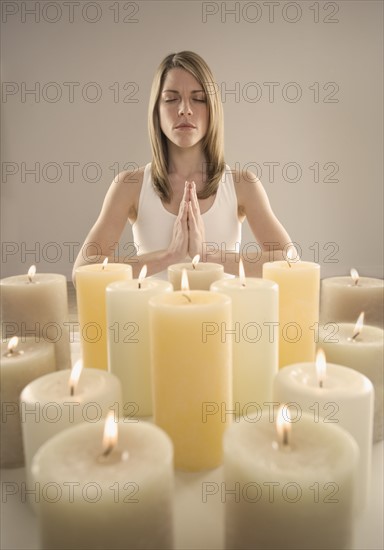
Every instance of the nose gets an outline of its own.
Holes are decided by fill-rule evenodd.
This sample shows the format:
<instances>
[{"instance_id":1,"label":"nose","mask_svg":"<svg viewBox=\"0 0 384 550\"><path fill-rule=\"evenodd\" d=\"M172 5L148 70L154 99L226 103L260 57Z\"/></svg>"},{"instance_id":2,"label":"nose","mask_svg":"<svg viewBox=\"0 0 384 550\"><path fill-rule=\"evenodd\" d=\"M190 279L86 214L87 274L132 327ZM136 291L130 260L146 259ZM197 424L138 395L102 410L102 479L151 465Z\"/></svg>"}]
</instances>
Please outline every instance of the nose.
<instances>
[{"instance_id":1,"label":"nose","mask_svg":"<svg viewBox=\"0 0 384 550\"><path fill-rule=\"evenodd\" d=\"M179 115L182 116L186 114L187 115L192 115L192 111L189 102L185 101L182 101L179 108Z\"/></svg>"}]
</instances>

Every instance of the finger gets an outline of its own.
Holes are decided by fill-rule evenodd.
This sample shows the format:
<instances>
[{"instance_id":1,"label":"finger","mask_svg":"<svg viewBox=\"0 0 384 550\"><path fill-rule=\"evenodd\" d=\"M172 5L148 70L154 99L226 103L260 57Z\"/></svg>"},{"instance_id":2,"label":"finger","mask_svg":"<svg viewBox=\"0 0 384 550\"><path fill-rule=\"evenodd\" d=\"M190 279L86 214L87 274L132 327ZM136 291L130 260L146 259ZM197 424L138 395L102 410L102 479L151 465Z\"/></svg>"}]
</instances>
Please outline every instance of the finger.
<instances>
[{"instance_id":1,"label":"finger","mask_svg":"<svg viewBox=\"0 0 384 550\"><path fill-rule=\"evenodd\" d=\"M188 204L188 218L190 228L192 226L196 227L196 217L194 211L194 207L192 203L192 201L191 200Z\"/></svg>"}]
</instances>

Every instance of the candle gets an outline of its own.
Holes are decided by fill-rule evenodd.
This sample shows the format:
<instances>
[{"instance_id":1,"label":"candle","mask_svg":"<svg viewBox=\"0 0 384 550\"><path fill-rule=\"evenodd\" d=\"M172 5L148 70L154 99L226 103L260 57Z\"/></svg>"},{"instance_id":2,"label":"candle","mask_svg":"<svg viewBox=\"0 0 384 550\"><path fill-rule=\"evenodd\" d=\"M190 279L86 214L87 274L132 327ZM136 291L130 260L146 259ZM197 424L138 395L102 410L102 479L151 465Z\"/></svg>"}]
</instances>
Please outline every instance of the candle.
<instances>
[{"instance_id":1,"label":"candle","mask_svg":"<svg viewBox=\"0 0 384 550\"><path fill-rule=\"evenodd\" d=\"M36 379L25 387L20 396L20 406L27 478L30 482L30 470L33 457L41 445L56 434L71 426L84 422L91 424L106 416L110 410L114 410L117 417L121 412L122 403L121 386L119 380L112 374L96 369L81 369L82 364L79 360L72 369L51 373Z\"/></svg>"},{"instance_id":2,"label":"candle","mask_svg":"<svg viewBox=\"0 0 384 550\"><path fill-rule=\"evenodd\" d=\"M106 289L108 336L108 360L109 370L118 377L122 385L124 409L123 414L128 415L134 412L141 416L152 416L152 389L149 338L149 321L148 302L151 297L163 292L172 292L172 286L169 282L153 278L147 279L139 277L139 280L113 282Z\"/></svg>"},{"instance_id":3,"label":"candle","mask_svg":"<svg viewBox=\"0 0 384 550\"><path fill-rule=\"evenodd\" d=\"M219 330L214 334L210 333L210 326L231 326L231 305L229 297L217 292L184 290L157 295L149 300L153 386L154 422L168 433L174 444L176 468L188 471L195 471L216 467L222 462L222 436L231 419L232 411L232 351L230 338L222 337Z\"/></svg>"},{"instance_id":4,"label":"candle","mask_svg":"<svg viewBox=\"0 0 384 550\"><path fill-rule=\"evenodd\" d=\"M255 422L244 418L230 427L224 436L225 470L225 489L233 494L226 494L226 548L232 550L244 549L261 550L285 548L294 550L327 549L350 550L355 514L355 481L357 473L358 449L356 442L350 434L338 426L324 423L314 423L310 416L303 414L297 423L292 417L292 430L289 434L288 408L282 408L286 420L279 421L279 436L267 412Z\"/></svg>"},{"instance_id":5,"label":"candle","mask_svg":"<svg viewBox=\"0 0 384 550\"><path fill-rule=\"evenodd\" d=\"M41 497L39 505L39 525L43 550L63 549L84 549L95 548L108 550L119 549L169 549L173 548L172 535L172 491L173 487L172 454L172 445L168 437L158 428L145 422L135 423L114 422L112 417L112 424L118 425L118 444L114 442L115 437L107 431L111 423L106 423L103 446L103 423L83 424L70 428L55 436L43 445L35 455L32 468L34 481L40 489ZM52 498L53 492L60 497Z\"/></svg>"},{"instance_id":6,"label":"candle","mask_svg":"<svg viewBox=\"0 0 384 550\"><path fill-rule=\"evenodd\" d=\"M320 326L319 337L319 346L323 348L329 361L351 368L365 375L372 383L374 387L374 417L373 438L374 442L382 440L384 436L383 431L383 394L384 334L383 329L366 325L362 326L362 316L357 323L342 323Z\"/></svg>"},{"instance_id":7,"label":"candle","mask_svg":"<svg viewBox=\"0 0 384 550\"><path fill-rule=\"evenodd\" d=\"M320 265L312 262L299 261L293 262L289 255L290 249L287 255L287 261L266 262L263 266L263 277L277 282L279 286L279 367L299 362L313 361L315 357L315 346L314 329L319 320Z\"/></svg>"},{"instance_id":8,"label":"candle","mask_svg":"<svg viewBox=\"0 0 384 550\"><path fill-rule=\"evenodd\" d=\"M19 405L20 393L27 384L36 378L55 370L55 351L54 344L45 341L35 342L35 338L20 338L14 337L8 341L1 343L1 381L0 390L1 412L1 444L0 449L1 467L18 467L24 465L24 457L21 422Z\"/></svg>"},{"instance_id":9,"label":"candle","mask_svg":"<svg viewBox=\"0 0 384 550\"><path fill-rule=\"evenodd\" d=\"M32 265L27 275L21 275L5 278L0 281L0 288L2 300L1 311L3 338L9 338L15 335L23 337L30 337L34 336L36 341L45 340L55 344L56 369L65 369L70 367L70 348L68 314L67 285L65 277L61 274L35 273L36 267Z\"/></svg>"},{"instance_id":10,"label":"candle","mask_svg":"<svg viewBox=\"0 0 384 550\"><path fill-rule=\"evenodd\" d=\"M240 266L240 277L235 279L224 279L217 281L211 285L211 291L223 293L231 297L233 326L221 328L232 336L233 352L233 400L237 416L248 413L251 409L262 407L264 402L271 401L273 380L278 368L278 337L275 330L278 325L278 285L272 281L259 278L245 278L243 270ZM216 330L216 326L212 326L211 331Z\"/></svg>"},{"instance_id":11,"label":"candle","mask_svg":"<svg viewBox=\"0 0 384 550\"><path fill-rule=\"evenodd\" d=\"M181 278L183 270L187 270L189 285L192 290L209 290L212 283L224 277L224 268L222 264L208 262L202 263L199 262L200 256L196 255L190 263L184 263L174 264L168 267L168 280L172 283L174 290L181 290Z\"/></svg>"},{"instance_id":12,"label":"candle","mask_svg":"<svg viewBox=\"0 0 384 550\"><path fill-rule=\"evenodd\" d=\"M320 315L322 324L333 322L355 322L361 311L365 311L365 322L369 325L384 328L383 318L384 312L384 281L376 278L360 277L356 269L351 269L351 277L335 277L323 279L321 283L321 288Z\"/></svg>"},{"instance_id":13,"label":"candle","mask_svg":"<svg viewBox=\"0 0 384 550\"><path fill-rule=\"evenodd\" d=\"M302 363L288 366L280 370L274 381L274 401L283 403L290 402L299 405L298 414L303 411L312 415L314 423L336 423L350 433L355 439L359 447L360 453L358 475L357 499L360 506L364 507L367 501L370 484L370 475L372 451L374 393L372 384L368 378L355 370L339 365L326 362L324 352L319 350L316 359L316 363Z\"/></svg>"},{"instance_id":14,"label":"candle","mask_svg":"<svg viewBox=\"0 0 384 550\"><path fill-rule=\"evenodd\" d=\"M76 290L79 322L80 326L82 355L85 368L96 368L108 370L106 310L106 301L105 297L106 287L114 281L132 279L132 268L129 264L107 263L105 259L104 264L90 264L82 266L76 269Z\"/></svg>"}]
</instances>

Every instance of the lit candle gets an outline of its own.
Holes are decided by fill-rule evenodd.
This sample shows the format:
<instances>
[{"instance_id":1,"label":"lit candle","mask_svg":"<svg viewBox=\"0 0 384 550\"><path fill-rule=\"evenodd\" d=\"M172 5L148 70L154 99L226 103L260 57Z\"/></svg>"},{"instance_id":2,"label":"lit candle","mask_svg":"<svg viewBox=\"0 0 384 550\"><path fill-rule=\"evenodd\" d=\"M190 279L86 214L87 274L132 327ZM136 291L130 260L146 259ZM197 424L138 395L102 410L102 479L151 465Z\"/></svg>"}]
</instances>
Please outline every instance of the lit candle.
<instances>
[{"instance_id":1,"label":"lit candle","mask_svg":"<svg viewBox=\"0 0 384 550\"><path fill-rule=\"evenodd\" d=\"M361 314L356 323L342 323L325 325L320 327L319 338L319 347L323 348L329 361L351 368L361 373L371 380L374 388L374 417L373 442L383 440L383 398L384 394L383 389L384 340L384 330L378 327L363 325L363 318Z\"/></svg>"},{"instance_id":2,"label":"lit candle","mask_svg":"<svg viewBox=\"0 0 384 550\"><path fill-rule=\"evenodd\" d=\"M282 367L289 364L306 361L314 361L316 345L314 335L314 330L319 320L319 304L320 270L319 264L303 261L295 261L289 248L286 261L280 261L268 262L263 265L263 278L275 281L279 286L279 366Z\"/></svg>"},{"instance_id":3,"label":"lit candle","mask_svg":"<svg viewBox=\"0 0 384 550\"><path fill-rule=\"evenodd\" d=\"M39 525L43 550L96 548L101 549L172 549L172 495L173 489L172 444L167 435L158 428L145 422L135 423L114 422L113 417L111 422L91 424L82 424L63 431L45 443L35 455L32 467L34 481L40 487L41 495L39 506ZM53 499L48 489L53 486L61 498ZM118 440L109 430L118 426Z\"/></svg>"},{"instance_id":4,"label":"lit candle","mask_svg":"<svg viewBox=\"0 0 384 550\"><path fill-rule=\"evenodd\" d=\"M317 354L315 363L303 363L290 365L279 371L274 382L274 401L284 403L288 402L298 404L299 412L303 411L312 415L314 423L336 423L350 433L355 439L359 447L360 453L358 473L358 487L357 500L360 507L364 507L367 501L370 484L370 477L372 449L374 394L372 383L367 377L352 369L332 363L327 363L324 352L320 349Z\"/></svg>"},{"instance_id":5,"label":"lit candle","mask_svg":"<svg viewBox=\"0 0 384 550\"><path fill-rule=\"evenodd\" d=\"M96 369L83 369L81 360L74 365L73 369L51 373L36 379L25 387L20 396L20 407L27 479L30 483L30 469L33 457L41 445L56 434L70 427L83 422L91 424L105 417L111 409L115 411L117 417L121 414L122 404L122 395L120 382L113 374Z\"/></svg>"},{"instance_id":6,"label":"lit candle","mask_svg":"<svg viewBox=\"0 0 384 550\"><path fill-rule=\"evenodd\" d=\"M106 292L108 336L108 360L109 370L117 376L122 384L124 408L123 414L127 416L134 412L139 416L152 416L152 388L149 337L149 323L148 302L151 297L163 292L170 292L174 289L169 282L153 278L145 279L145 273L142 271L138 279L129 281L119 281L108 285Z\"/></svg>"},{"instance_id":7,"label":"lit candle","mask_svg":"<svg viewBox=\"0 0 384 550\"><path fill-rule=\"evenodd\" d=\"M24 457L21 422L19 405L20 395L24 387L36 378L55 370L55 351L54 344L45 341L35 342L35 338L23 338L13 337L9 341L1 343L1 379L0 390L1 412L1 444L0 449L1 467L18 467L24 465Z\"/></svg>"},{"instance_id":8,"label":"lit candle","mask_svg":"<svg viewBox=\"0 0 384 550\"><path fill-rule=\"evenodd\" d=\"M189 285L192 290L209 290L212 283L224 277L224 269L223 265L216 263L204 262L200 262L200 256L196 255L190 263L184 263L174 264L168 267L168 280L172 283L174 290L181 290L181 278L183 270L187 270Z\"/></svg>"},{"instance_id":9,"label":"lit candle","mask_svg":"<svg viewBox=\"0 0 384 550\"><path fill-rule=\"evenodd\" d=\"M243 267L240 259L239 270L239 278L218 280L211 285L211 291L223 293L231 297L233 326L221 328L228 337L232 337L233 351L233 396L234 406L237 415L248 414L255 406L262 407L264 402L271 401L273 379L278 369L278 333L276 329L278 325L278 285L272 281L259 278L245 278Z\"/></svg>"},{"instance_id":10,"label":"lit candle","mask_svg":"<svg viewBox=\"0 0 384 550\"><path fill-rule=\"evenodd\" d=\"M70 348L68 314L67 285L66 278L62 274L36 273L36 266L31 266L27 275L21 275L5 278L0 281L2 332L3 338L9 338L15 335L25 338L34 336L35 341L44 340L55 344L56 369L65 369L70 367Z\"/></svg>"},{"instance_id":11,"label":"lit candle","mask_svg":"<svg viewBox=\"0 0 384 550\"><path fill-rule=\"evenodd\" d=\"M106 258L102 264L90 264L78 267L76 271L76 289L78 313L80 328L82 356L85 368L91 368L108 369L107 341L106 306L106 300L105 295L107 286L114 281L132 279L132 267L128 264L108 263Z\"/></svg>"},{"instance_id":12,"label":"lit candle","mask_svg":"<svg viewBox=\"0 0 384 550\"><path fill-rule=\"evenodd\" d=\"M356 269L351 269L351 277L332 277L321 280L321 290L320 313L321 323L324 324L331 322L354 323L356 319L361 311L365 311L365 322L369 325L384 328L383 318L384 314L384 281L381 279L366 277L360 277Z\"/></svg>"},{"instance_id":13,"label":"lit candle","mask_svg":"<svg viewBox=\"0 0 384 550\"><path fill-rule=\"evenodd\" d=\"M262 418L253 422L244 418L230 427L224 436L225 470L225 489L232 494L226 494L226 549L231 550L245 549L260 550L283 548L288 550L335 549L350 549L353 535L355 508L355 485L358 457L358 447L353 437L339 426L321 423L314 423L312 418L304 413L297 423L293 417L289 420L287 407L282 407L283 419L279 413L280 434L276 433L276 427L265 410Z\"/></svg>"},{"instance_id":14,"label":"lit candle","mask_svg":"<svg viewBox=\"0 0 384 550\"><path fill-rule=\"evenodd\" d=\"M175 452L175 464L177 468L188 471L195 471L216 467L222 462L222 436L231 419L232 405L232 359L231 338L222 337L220 328L231 324L231 303L229 297L217 292L180 290L172 293L164 293L151 298L149 302L154 408L154 422L167 432L173 441ZM219 329L212 335L211 326Z\"/></svg>"}]
</instances>

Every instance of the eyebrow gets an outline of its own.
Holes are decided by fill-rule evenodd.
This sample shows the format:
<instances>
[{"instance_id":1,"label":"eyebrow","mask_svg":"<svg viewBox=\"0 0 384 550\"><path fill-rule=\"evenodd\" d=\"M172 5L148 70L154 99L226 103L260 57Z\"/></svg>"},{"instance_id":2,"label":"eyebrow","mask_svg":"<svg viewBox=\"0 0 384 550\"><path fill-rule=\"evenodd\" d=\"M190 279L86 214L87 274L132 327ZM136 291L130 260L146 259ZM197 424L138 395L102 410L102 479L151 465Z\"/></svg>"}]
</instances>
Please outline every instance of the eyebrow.
<instances>
[{"instance_id":1,"label":"eyebrow","mask_svg":"<svg viewBox=\"0 0 384 550\"><path fill-rule=\"evenodd\" d=\"M162 93L166 93L169 92L177 94L181 93L179 91L170 89L165 89L167 90L163 90ZM198 89L200 90L192 90L191 92L192 94L196 93L200 93L203 92L204 94L204 90L202 89Z\"/></svg>"}]
</instances>

